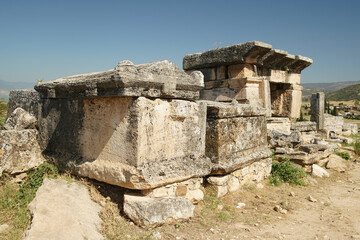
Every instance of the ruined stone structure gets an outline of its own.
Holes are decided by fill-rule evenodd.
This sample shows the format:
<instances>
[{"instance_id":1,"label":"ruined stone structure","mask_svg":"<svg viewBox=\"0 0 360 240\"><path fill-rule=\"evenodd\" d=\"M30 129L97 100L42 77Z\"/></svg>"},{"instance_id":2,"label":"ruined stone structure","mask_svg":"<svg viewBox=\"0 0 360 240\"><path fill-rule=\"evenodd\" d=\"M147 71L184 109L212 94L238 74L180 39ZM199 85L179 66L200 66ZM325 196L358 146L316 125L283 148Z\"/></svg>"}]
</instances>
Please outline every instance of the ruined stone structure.
<instances>
[{"instance_id":1,"label":"ruined stone structure","mask_svg":"<svg viewBox=\"0 0 360 240\"><path fill-rule=\"evenodd\" d=\"M238 189L244 184L256 183L270 175L271 167L268 130L271 129L271 146L283 148L284 154L291 148L300 144L300 131L293 131L289 119L298 117L301 104L300 72L313 61L305 57L291 55L284 51L272 49L271 45L259 42L250 42L183 57L185 73L168 60L134 66L129 60L118 63L115 68L107 71L66 77L47 82L37 83L34 91L13 91L10 97L10 111L20 107L33 115L39 132L34 129L33 121L25 121L31 125L33 139L39 138L39 143L33 155L42 153L47 159L53 161L62 169L70 171L74 174L135 190L125 195L124 212L139 225L155 226L173 219L186 219L193 215L193 204L201 201L204 195L201 189L205 180L216 188L219 197ZM18 126L18 117L8 121L9 126ZM306 131L313 128L309 126L293 126ZM165 208L169 211L165 214L157 210ZM152 209L151 215L142 209Z\"/></svg>"},{"instance_id":2,"label":"ruined stone structure","mask_svg":"<svg viewBox=\"0 0 360 240\"><path fill-rule=\"evenodd\" d=\"M241 103L247 103L265 108L267 117L282 117L295 118L299 117L301 104L301 92L300 79L301 71L312 64L312 60L308 58L298 55L292 55L282 50L272 49L271 45L264 43L255 41L246 43L208 51L203 53L190 54L185 56L183 62L183 68L188 72L195 70L199 70L204 74L205 88L201 92L201 98L203 99L224 102L228 102L234 99Z\"/></svg>"}]
</instances>

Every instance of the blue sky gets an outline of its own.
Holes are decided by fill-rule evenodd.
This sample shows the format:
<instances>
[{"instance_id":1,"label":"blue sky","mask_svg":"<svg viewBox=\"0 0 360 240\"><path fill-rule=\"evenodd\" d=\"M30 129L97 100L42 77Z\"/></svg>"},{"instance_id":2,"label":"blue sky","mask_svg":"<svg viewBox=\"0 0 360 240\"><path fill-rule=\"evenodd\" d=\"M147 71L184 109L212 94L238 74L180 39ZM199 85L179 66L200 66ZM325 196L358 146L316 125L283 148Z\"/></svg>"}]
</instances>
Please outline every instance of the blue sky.
<instances>
[{"instance_id":1,"label":"blue sky","mask_svg":"<svg viewBox=\"0 0 360 240\"><path fill-rule=\"evenodd\" d=\"M148 1L64 0L55 1L49 0L40 1L0 0L0 80L11 81L34 82L41 77L46 81L69 75L107 70L113 68L119 61L128 59L138 64L167 59L182 67L182 59L186 54L206 51L214 48L217 42L224 46L256 40L271 44L275 48L285 50L292 54L297 54L312 58L315 62L302 72L302 82L358 81L360 64L360 1L321 1L309 0L285 1L270 0L244 1L185 1Z\"/></svg>"}]
</instances>

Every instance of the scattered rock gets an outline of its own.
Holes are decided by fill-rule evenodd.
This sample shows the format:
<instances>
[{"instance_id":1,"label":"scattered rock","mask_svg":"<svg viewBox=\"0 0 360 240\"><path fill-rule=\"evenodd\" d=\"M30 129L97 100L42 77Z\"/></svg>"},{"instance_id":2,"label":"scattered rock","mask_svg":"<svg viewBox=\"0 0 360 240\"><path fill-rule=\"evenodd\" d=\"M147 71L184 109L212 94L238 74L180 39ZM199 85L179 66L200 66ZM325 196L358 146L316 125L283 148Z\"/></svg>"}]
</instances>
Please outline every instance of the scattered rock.
<instances>
[{"instance_id":1,"label":"scattered rock","mask_svg":"<svg viewBox=\"0 0 360 240\"><path fill-rule=\"evenodd\" d=\"M45 179L43 184L38 190L34 199L29 205L29 209L33 217L30 228L25 234L25 240L39 239L84 239L93 240L104 239L100 233L102 221L99 215L101 208L99 205L91 200L88 190L85 186L77 183L67 183L67 181L59 179Z\"/></svg>"},{"instance_id":2,"label":"scattered rock","mask_svg":"<svg viewBox=\"0 0 360 240\"><path fill-rule=\"evenodd\" d=\"M313 176L322 178L323 177L329 177L330 175L326 170L315 164L313 164L312 167L312 174Z\"/></svg>"},{"instance_id":3,"label":"scattered rock","mask_svg":"<svg viewBox=\"0 0 360 240\"><path fill-rule=\"evenodd\" d=\"M1 225L0 226L0 233L6 231L9 227L9 225L7 224L3 224Z\"/></svg>"},{"instance_id":4,"label":"scattered rock","mask_svg":"<svg viewBox=\"0 0 360 240\"><path fill-rule=\"evenodd\" d=\"M27 173L22 173L17 175L16 175L13 181L16 183L21 183L24 179L25 178L27 177Z\"/></svg>"},{"instance_id":5,"label":"scattered rock","mask_svg":"<svg viewBox=\"0 0 360 240\"><path fill-rule=\"evenodd\" d=\"M141 226L148 227L152 227L175 221L184 220L188 219L193 216L194 207L191 202L187 199L183 197L152 198L127 194L124 194L124 211L126 215L136 223Z\"/></svg>"},{"instance_id":6,"label":"scattered rock","mask_svg":"<svg viewBox=\"0 0 360 240\"><path fill-rule=\"evenodd\" d=\"M278 205L277 204L274 208L275 211L280 213L283 214L287 214L287 210Z\"/></svg>"},{"instance_id":7,"label":"scattered rock","mask_svg":"<svg viewBox=\"0 0 360 240\"><path fill-rule=\"evenodd\" d=\"M311 202L317 202L317 199L316 199L310 195L307 197L307 201L308 200Z\"/></svg>"},{"instance_id":8,"label":"scattered rock","mask_svg":"<svg viewBox=\"0 0 360 240\"><path fill-rule=\"evenodd\" d=\"M153 239L157 240L162 239L162 236L160 232L156 231L154 232L153 232L151 236L152 236Z\"/></svg>"},{"instance_id":9,"label":"scattered rock","mask_svg":"<svg viewBox=\"0 0 360 240\"><path fill-rule=\"evenodd\" d=\"M330 154L329 160L326 165L326 168L335 170L336 171L341 172L345 172L346 169L346 165L344 161L340 156L333 154L331 156Z\"/></svg>"},{"instance_id":10,"label":"scattered rock","mask_svg":"<svg viewBox=\"0 0 360 240\"><path fill-rule=\"evenodd\" d=\"M262 183L258 183L257 185L256 183L256 187L260 189L264 188L264 185Z\"/></svg>"},{"instance_id":11,"label":"scattered rock","mask_svg":"<svg viewBox=\"0 0 360 240\"><path fill-rule=\"evenodd\" d=\"M289 194L289 196L294 197L296 196L294 192L292 190Z\"/></svg>"},{"instance_id":12,"label":"scattered rock","mask_svg":"<svg viewBox=\"0 0 360 240\"><path fill-rule=\"evenodd\" d=\"M244 203L239 202L239 204L238 202L236 208L241 208L246 206L246 204Z\"/></svg>"}]
</instances>

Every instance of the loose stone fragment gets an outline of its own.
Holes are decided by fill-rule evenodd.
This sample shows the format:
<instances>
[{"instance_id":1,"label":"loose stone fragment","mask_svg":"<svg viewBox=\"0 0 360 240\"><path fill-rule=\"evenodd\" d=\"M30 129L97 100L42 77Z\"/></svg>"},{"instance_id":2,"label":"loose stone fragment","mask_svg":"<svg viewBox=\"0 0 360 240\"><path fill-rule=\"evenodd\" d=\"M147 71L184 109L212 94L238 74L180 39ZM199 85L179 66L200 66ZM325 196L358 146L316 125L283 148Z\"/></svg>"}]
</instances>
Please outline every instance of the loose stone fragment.
<instances>
[{"instance_id":1,"label":"loose stone fragment","mask_svg":"<svg viewBox=\"0 0 360 240\"><path fill-rule=\"evenodd\" d=\"M317 202L317 199L313 198L310 194L307 198L310 202Z\"/></svg>"},{"instance_id":2,"label":"loose stone fragment","mask_svg":"<svg viewBox=\"0 0 360 240\"><path fill-rule=\"evenodd\" d=\"M330 175L326 170L315 164L313 164L312 167L312 175L316 177L329 177Z\"/></svg>"},{"instance_id":3,"label":"loose stone fragment","mask_svg":"<svg viewBox=\"0 0 360 240\"><path fill-rule=\"evenodd\" d=\"M193 212L194 208L190 201L185 198L181 197L157 198L151 198L140 196L125 194L124 199L124 210L125 214L137 224L141 226L148 227L153 227L161 225L167 223L184 220L188 219L193 216Z\"/></svg>"}]
</instances>

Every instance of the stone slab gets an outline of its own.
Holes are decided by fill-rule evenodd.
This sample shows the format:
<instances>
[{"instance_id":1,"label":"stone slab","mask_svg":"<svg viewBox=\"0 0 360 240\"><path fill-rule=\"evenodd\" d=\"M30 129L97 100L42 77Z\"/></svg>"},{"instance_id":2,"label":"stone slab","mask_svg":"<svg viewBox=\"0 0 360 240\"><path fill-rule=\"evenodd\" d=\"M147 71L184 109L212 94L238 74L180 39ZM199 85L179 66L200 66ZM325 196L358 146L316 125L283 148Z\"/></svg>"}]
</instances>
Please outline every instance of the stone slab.
<instances>
[{"instance_id":1,"label":"stone slab","mask_svg":"<svg viewBox=\"0 0 360 240\"><path fill-rule=\"evenodd\" d=\"M58 179L45 179L43 184L38 190L34 199L29 205L29 209L32 216L32 222L30 227L25 234L24 240L46 240L53 239L64 240L77 239L100 240L105 238L100 233L102 221L99 215L101 208L99 205L91 200L88 190L85 186L77 183L67 183L67 181Z\"/></svg>"},{"instance_id":2,"label":"stone slab","mask_svg":"<svg viewBox=\"0 0 360 240\"><path fill-rule=\"evenodd\" d=\"M122 96L135 97L141 96L155 98L199 99L199 92L204 86L203 74L199 71L195 71L190 74L185 73L173 63L167 60L145 64L135 65L129 61L123 61L117 64L115 68L104 72L100 72L70 76L46 82L39 83L34 87L40 94L40 98L83 98L106 97Z\"/></svg>"},{"instance_id":3,"label":"stone slab","mask_svg":"<svg viewBox=\"0 0 360 240\"><path fill-rule=\"evenodd\" d=\"M152 198L141 196L126 194L124 196L124 213L132 220L137 224L144 227L155 227L161 225L180 221L190 219L193 215L194 207L190 201L183 197L154 198Z\"/></svg>"},{"instance_id":4,"label":"stone slab","mask_svg":"<svg viewBox=\"0 0 360 240\"><path fill-rule=\"evenodd\" d=\"M291 130L296 131L305 132L309 132L316 131L316 122L306 121L302 122L299 122L291 123Z\"/></svg>"}]
</instances>

